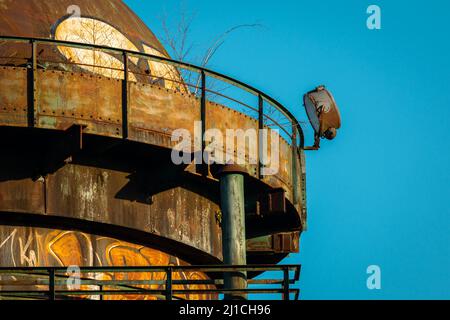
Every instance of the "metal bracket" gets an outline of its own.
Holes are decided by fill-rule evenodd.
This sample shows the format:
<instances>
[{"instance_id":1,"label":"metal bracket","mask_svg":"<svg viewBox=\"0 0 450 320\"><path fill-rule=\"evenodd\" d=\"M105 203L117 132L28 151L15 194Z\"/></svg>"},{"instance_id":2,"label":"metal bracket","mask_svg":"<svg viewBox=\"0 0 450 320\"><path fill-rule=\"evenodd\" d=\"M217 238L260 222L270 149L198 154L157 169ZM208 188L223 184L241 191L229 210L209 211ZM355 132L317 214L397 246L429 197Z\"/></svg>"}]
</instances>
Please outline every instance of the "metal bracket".
<instances>
[{"instance_id":1,"label":"metal bracket","mask_svg":"<svg viewBox=\"0 0 450 320\"><path fill-rule=\"evenodd\" d=\"M56 138L56 141L49 146L47 151L44 156L44 159L42 169L42 175L45 176L50 173L54 173L55 172L66 164L71 163L75 154L79 152L83 149L83 129L87 126L77 125L73 125L66 129L63 133L63 135Z\"/></svg>"},{"instance_id":2,"label":"metal bracket","mask_svg":"<svg viewBox=\"0 0 450 320\"><path fill-rule=\"evenodd\" d=\"M278 213L286 213L287 209L286 204L286 190L279 188L281 189L276 189L269 192L263 195L260 199L259 204L260 204L259 209L260 210L259 215L268 215Z\"/></svg>"}]
</instances>

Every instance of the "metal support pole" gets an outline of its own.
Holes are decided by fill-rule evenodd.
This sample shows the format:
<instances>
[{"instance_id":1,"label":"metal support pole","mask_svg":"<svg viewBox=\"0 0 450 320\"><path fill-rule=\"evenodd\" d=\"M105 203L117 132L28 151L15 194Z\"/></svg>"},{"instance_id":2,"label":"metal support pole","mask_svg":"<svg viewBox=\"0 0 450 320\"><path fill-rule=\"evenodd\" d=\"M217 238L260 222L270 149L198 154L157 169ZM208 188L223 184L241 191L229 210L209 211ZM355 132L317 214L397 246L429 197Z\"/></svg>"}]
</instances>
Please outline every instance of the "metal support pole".
<instances>
[{"instance_id":1,"label":"metal support pole","mask_svg":"<svg viewBox=\"0 0 450 320\"><path fill-rule=\"evenodd\" d=\"M204 137L205 137L206 127L206 76L205 71L202 70L201 73L201 121L202 125L201 130L202 143L201 150L201 154L202 162L200 167L201 169L201 174L205 176L209 175L208 174L208 167L204 162L204 154L206 147L206 143Z\"/></svg>"},{"instance_id":2,"label":"metal support pole","mask_svg":"<svg viewBox=\"0 0 450 320\"><path fill-rule=\"evenodd\" d=\"M246 265L246 244L244 194L244 179L245 171L240 167L233 165L227 165L221 170L220 177L221 209L222 211L222 231L223 253L224 264L229 265ZM244 271L233 271L224 273L224 289L239 289L237 290L247 289L247 273ZM246 300L248 295L240 293L229 293L225 295L225 300Z\"/></svg>"},{"instance_id":3,"label":"metal support pole","mask_svg":"<svg viewBox=\"0 0 450 320\"><path fill-rule=\"evenodd\" d=\"M124 74L124 78L122 82L122 135L123 139L127 139L128 137L128 83L128 54L125 52L123 52L123 62Z\"/></svg>"},{"instance_id":4,"label":"metal support pole","mask_svg":"<svg viewBox=\"0 0 450 320\"><path fill-rule=\"evenodd\" d=\"M172 301L173 297L172 277L172 268L170 267L168 267L166 271L167 276L166 283L166 300L168 301Z\"/></svg>"},{"instance_id":5,"label":"metal support pole","mask_svg":"<svg viewBox=\"0 0 450 320\"><path fill-rule=\"evenodd\" d=\"M263 98L260 93L258 96L258 173L259 179L263 178L262 172L264 165L263 167L262 161L264 146L264 140L262 136L262 131L264 128L264 102Z\"/></svg>"},{"instance_id":6,"label":"metal support pole","mask_svg":"<svg viewBox=\"0 0 450 320\"><path fill-rule=\"evenodd\" d=\"M289 269L287 268L286 267L283 271L284 278L283 285L283 300L290 300L290 286L289 279L290 281L289 274Z\"/></svg>"}]
</instances>

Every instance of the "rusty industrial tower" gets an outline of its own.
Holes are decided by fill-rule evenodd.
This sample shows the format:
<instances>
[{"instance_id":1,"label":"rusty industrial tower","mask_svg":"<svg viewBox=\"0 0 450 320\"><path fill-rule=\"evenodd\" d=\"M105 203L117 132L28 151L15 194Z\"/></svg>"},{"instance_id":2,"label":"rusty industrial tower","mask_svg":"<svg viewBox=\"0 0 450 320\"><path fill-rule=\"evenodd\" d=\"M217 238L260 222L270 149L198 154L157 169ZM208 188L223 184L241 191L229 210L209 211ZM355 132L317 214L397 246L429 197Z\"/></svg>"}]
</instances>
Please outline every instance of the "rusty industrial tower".
<instances>
[{"instance_id":1,"label":"rusty industrial tower","mask_svg":"<svg viewBox=\"0 0 450 320\"><path fill-rule=\"evenodd\" d=\"M299 252L299 237L306 224L304 137L299 123L286 108L266 94L242 82L203 68L172 60L156 37L121 0L77 0L75 7L72 0L0 0L0 296L4 298L141 299L216 299L221 292L235 298L258 292L257 285L271 283L253 279L256 275L269 270L282 270L285 279L278 283L286 299L296 291L288 285L298 280L299 266L275 266L290 253ZM244 165L175 165L171 159L174 129L184 128L195 136L195 122L201 122L200 134L212 127L222 131L229 129L278 130L280 167L275 175L262 175L262 163L255 164L244 154ZM193 153L204 151L205 143L194 142ZM215 90L217 83L227 84L228 91ZM237 155L239 150L227 148L222 152ZM79 273L81 284L70 277ZM258 136L258 149L263 147L262 137Z\"/></svg>"}]
</instances>

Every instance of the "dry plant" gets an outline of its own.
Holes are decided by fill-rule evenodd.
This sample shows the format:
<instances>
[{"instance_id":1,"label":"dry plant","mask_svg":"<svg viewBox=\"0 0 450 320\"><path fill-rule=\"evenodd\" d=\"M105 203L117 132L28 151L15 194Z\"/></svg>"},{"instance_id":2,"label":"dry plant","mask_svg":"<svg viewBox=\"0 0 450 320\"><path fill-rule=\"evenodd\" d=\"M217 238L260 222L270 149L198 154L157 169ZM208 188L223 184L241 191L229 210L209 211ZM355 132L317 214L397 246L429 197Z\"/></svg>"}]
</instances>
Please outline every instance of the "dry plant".
<instances>
[{"instance_id":1,"label":"dry plant","mask_svg":"<svg viewBox=\"0 0 450 320\"><path fill-rule=\"evenodd\" d=\"M193 57L194 44L190 37L193 22L197 14L188 12L182 8L179 15L179 18L173 26L169 25L169 19L165 12L160 18L163 34L161 39L166 48L168 48L173 59L180 61L194 64L203 68L207 68L211 60L218 51L225 43L229 35L243 28L253 28L262 27L262 25L257 23L251 24L241 24L232 27L213 39L212 43L200 57ZM191 85L192 90L196 95L199 91L200 81L200 76L197 72L193 72L188 70L180 70L186 83ZM208 90L213 91L215 84L209 83ZM227 88L220 88L221 92ZM216 92L220 92L219 89L216 88Z\"/></svg>"},{"instance_id":2,"label":"dry plant","mask_svg":"<svg viewBox=\"0 0 450 320\"><path fill-rule=\"evenodd\" d=\"M261 23L241 24L233 26L213 39L211 43L200 57L194 56L195 46L191 38L192 26L197 15L181 8L177 19L171 24L166 12L160 18L163 33L161 40L169 52L173 59L183 62L194 64L203 68L207 68L212 59L226 42L231 34L246 28L260 28L264 27ZM226 105L255 118L258 118L258 113L242 104L237 103L229 100L223 96L227 90L231 91L235 100L236 87L228 83L216 79L208 78L207 87L207 99L220 103L226 101ZM292 124L278 108L267 102L264 105L265 125L269 127L276 128L281 127L290 134L292 131ZM180 69L181 76L190 89L191 92L196 95L200 94L201 76L198 72L184 69ZM239 93L238 96L245 96ZM257 104L251 103L254 107ZM232 107L233 103L236 106Z\"/></svg>"}]
</instances>

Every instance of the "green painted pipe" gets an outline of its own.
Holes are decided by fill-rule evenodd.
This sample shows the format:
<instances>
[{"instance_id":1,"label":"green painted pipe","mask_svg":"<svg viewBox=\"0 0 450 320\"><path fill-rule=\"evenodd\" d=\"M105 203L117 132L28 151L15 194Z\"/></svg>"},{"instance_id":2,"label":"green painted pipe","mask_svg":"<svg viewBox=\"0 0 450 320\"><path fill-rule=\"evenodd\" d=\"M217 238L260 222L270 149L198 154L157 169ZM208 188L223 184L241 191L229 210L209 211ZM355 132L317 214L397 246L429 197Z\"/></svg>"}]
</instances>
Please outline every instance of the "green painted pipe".
<instances>
[{"instance_id":1,"label":"green painted pipe","mask_svg":"<svg viewBox=\"0 0 450 320\"><path fill-rule=\"evenodd\" d=\"M229 265L246 265L246 248L245 225L244 192L244 174L233 172L223 172L220 181L222 219L222 236L224 264ZM224 277L224 289L247 289L247 272L239 271L241 272L234 272L226 273ZM247 294L225 294L225 300L238 300L247 299Z\"/></svg>"}]
</instances>

